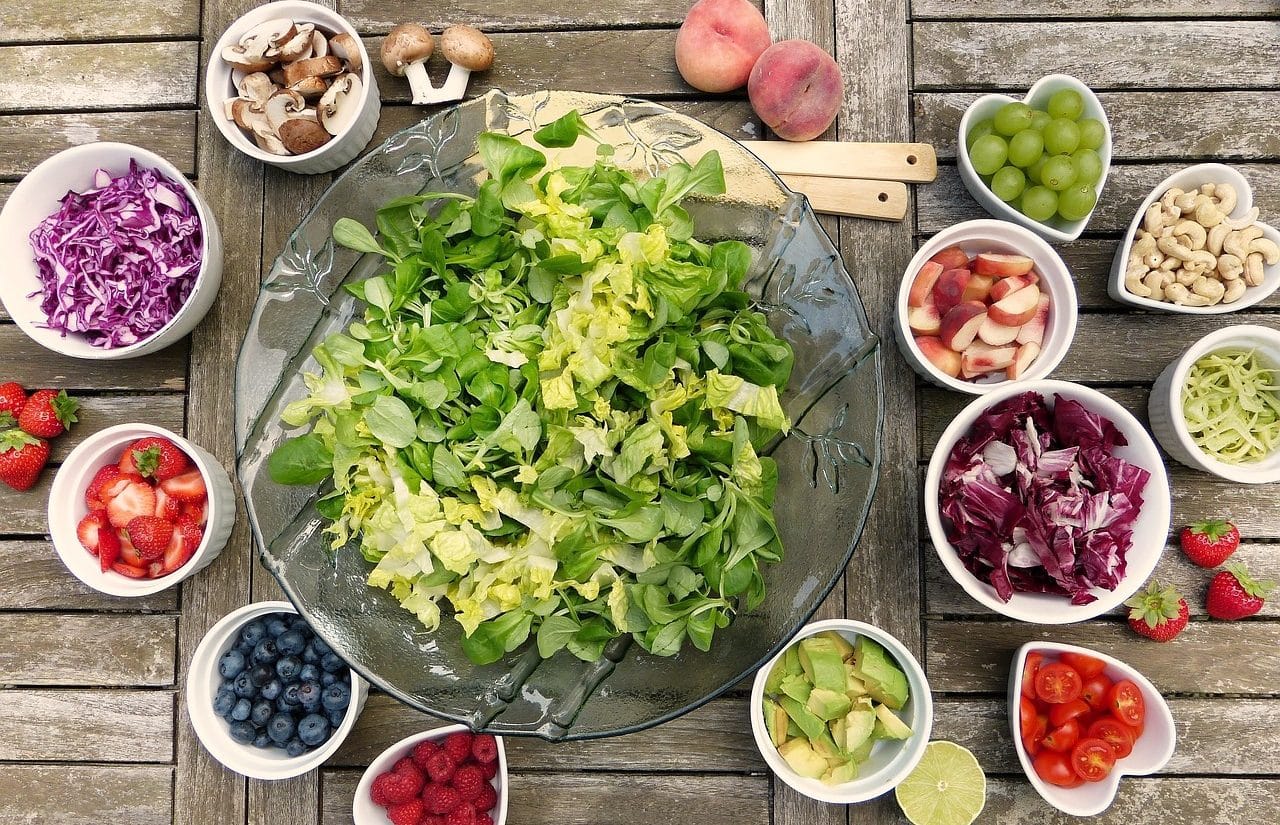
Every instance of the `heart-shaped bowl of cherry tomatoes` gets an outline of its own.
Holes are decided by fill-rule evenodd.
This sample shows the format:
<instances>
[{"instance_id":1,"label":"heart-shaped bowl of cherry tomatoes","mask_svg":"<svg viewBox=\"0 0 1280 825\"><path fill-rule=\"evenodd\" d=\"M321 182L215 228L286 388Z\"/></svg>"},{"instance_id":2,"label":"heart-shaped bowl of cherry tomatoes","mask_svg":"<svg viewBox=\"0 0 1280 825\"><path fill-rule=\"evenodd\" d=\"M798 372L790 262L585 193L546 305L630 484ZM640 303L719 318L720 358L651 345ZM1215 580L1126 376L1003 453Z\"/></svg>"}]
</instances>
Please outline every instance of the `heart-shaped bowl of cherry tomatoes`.
<instances>
[{"instance_id":1,"label":"heart-shaped bowl of cherry tomatoes","mask_svg":"<svg viewBox=\"0 0 1280 825\"><path fill-rule=\"evenodd\" d=\"M1048 642L1033 642L1023 645L1014 656L1009 683L1009 717L1017 756L1032 786L1049 804L1070 815L1084 817L1097 815L1111 805L1123 775L1148 775L1159 771L1173 755L1177 736L1169 706L1153 684L1130 666L1114 658L1088 648Z\"/></svg>"}]
</instances>

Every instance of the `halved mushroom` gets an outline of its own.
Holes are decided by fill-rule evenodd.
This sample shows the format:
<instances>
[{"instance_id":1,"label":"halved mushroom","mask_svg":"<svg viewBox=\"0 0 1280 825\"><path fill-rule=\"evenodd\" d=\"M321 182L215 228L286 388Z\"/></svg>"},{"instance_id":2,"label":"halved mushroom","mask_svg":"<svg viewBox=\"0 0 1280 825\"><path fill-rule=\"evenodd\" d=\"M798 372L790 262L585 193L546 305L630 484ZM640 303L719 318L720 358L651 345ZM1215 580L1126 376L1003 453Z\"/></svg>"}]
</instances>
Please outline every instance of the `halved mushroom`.
<instances>
[{"instance_id":1,"label":"halved mushroom","mask_svg":"<svg viewBox=\"0 0 1280 825\"><path fill-rule=\"evenodd\" d=\"M288 64L283 67L284 77L286 84L291 87L306 78L328 78L342 73L343 69L341 60L331 54L323 57L314 57Z\"/></svg>"},{"instance_id":2,"label":"halved mushroom","mask_svg":"<svg viewBox=\"0 0 1280 825\"><path fill-rule=\"evenodd\" d=\"M273 59L265 57L262 52L253 50L243 45L226 46L221 53L221 59L235 69L247 72L261 72L271 68L277 62Z\"/></svg>"},{"instance_id":3,"label":"halved mushroom","mask_svg":"<svg viewBox=\"0 0 1280 825\"><path fill-rule=\"evenodd\" d=\"M239 40L239 44L252 50L261 43L260 53L265 54L272 47L277 47L293 37L296 31L294 21L288 18L276 18L259 23L248 30Z\"/></svg>"},{"instance_id":4,"label":"halved mushroom","mask_svg":"<svg viewBox=\"0 0 1280 825\"><path fill-rule=\"evenodd\" d=\"M359 111L360 97L363 90L361 81L356 74L348 73L335 78L328 90L319 101L316 109L319 122L330 135L337 136L347 129L356 118Z\"/></svg>"},{"instance_id":5,"label":"halved mushroom","mask_svg":"<svg viewBox=\"0 0 1280 825\"><path fill-rule=\"evenodd\" d=\"M323 57L331 53L330 43L323 33L317 30L312 34L312 57Z\"/></svg>"},{"instance_id":6,"label":"halved mushroom","mask_svg":"<svg viewBox=\"0 0 1280 825\"><path fill-rule=\"evenodd\" d=\"M312 36L315 30L315 25L310 23L304 23L298 25L294 36L280 45L276 51L276 55L281 62L287 63L308 58L313 54ZM270 49L266 55L271 56Z\"/></svg>"},{"instance_id":7,"label":"halved mushroom","mask_svg":"<svg viewBox=\"0 0 1280 825\"><path fill-rule=\"evenodd\" d=\"M327 90L329 85L326 79L319 77L306 77L301 80L287 87L289 90L294 91L302 95L308 101L320 98Z\"/></svg>"},{"instance_id":8,"label":"halved mushroom","mask_svg":"<svg viewBox=\"0 0 1280 825\"><path fill-rule=\"evenodd\" d=\"M251 101L241 98L232 98L227 103L228 119L232 120L243 129L251 129L251 113L264 114L262 107Z\"/></svg>"},{"instance_id":9,"label":"halved mushroom","mask_svg":"<svg viewBox=\"0 0 1280 825\"><path fill-rule=\"evenodd\" d=\"M317 122L300 118L283 121L278 131L280 141L287 150L294 154L304 154L315 150L327 143L331 138L330 133Z\"/></svg>"},{"instance_id":10,"label":"halved mushroom","mask_svg":"<svg viewBox=\"0 0 1280 825\"><path fill-rule=\"evenodd\" d=\"M328 41L331 54L344 61L349 72L359 75L363 66L360 48L355 38L346 33L340 33Z\"/></svg>"},{"instance_id":11,"label":"halved mushroom","mask_svg":"<svg viewBox=\"0 0 1280 825\"><path fill-rule=\"evenodd\" d=\"M275 91L262 108L273 131L278 131L281 125L289 119L296 116L306 108L306 102L302 94L296 91L288 89Z\"/></svg>"},{"instance_id":12,"label":"halved mushroom","mask_svg":"<svg viewBox=\"0 0 1280 825\"><path fill-rule=\"evenodd\" d=\"M267 128L254 128L252 131L253 136L256 143L259 147L273 154L282 156L292 154L278 136Z\"/></svg>"},{"instance_id":13,"label":"halved mushroom","mask_svg":"<svg viewBox=\"0 0 1280 825\"><path fill-rule=\"evenodd\" d=\"M265 102L277 88L269 76L261 72L254 72L244 76L238 85L238 89L242 98L261 104Z\"/></svg>"}]
</instances>

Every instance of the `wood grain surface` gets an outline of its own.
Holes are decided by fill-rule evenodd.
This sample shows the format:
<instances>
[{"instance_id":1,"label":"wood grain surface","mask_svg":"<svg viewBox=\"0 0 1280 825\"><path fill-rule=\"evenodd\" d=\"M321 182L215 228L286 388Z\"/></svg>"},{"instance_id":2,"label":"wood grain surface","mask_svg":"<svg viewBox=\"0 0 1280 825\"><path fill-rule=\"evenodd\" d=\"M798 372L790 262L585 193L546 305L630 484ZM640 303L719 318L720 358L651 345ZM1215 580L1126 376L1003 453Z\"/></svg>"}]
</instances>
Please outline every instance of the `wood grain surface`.
<instances>
[{"instance_id":1,"label":"wood grain surface","mask_svg":"<svg viewBox=\"0 0 1280 825\"><path fill-rule=\"evenodd\" d=\"M199 32L200 0L166 0L162 2L142 4L122 3L117 0L6 0L0 7L0 43L78 41L125 39L196 37Z\"/></svg>"},{"instance_id":2,"label":"wood grain surface","mask_svg":"<svg viewBox=\"0 0 1280 825\"><path fill-rule=\"evenodd\" d=\"M192 107L196 100L196 43L181 41L162 42L0 46L0 112L16 110L78 110L155 107Z\"/></svg>"},{"instance_id":3,"label":"wood grain surface","mask_svg":"<svg viewBox=\"0 0 1280 825\"><path fill-rule=\"evenodd\" d=\"M166 686L174 683L176 619L170 615L45 613L13 613L0 624L0 683L11 685L148 686ZM103 655L106 638L111 640L110 655Z\"/></svg>"},{"instance_id":4,"label":"wood grain surface","mask_svg":"<svg viewBox=\"0 0 1280 825\"><path fill-rule=\"evenodd\" d=\"M0 610L86 610L120 612L151 611L171 611L177 607L177 593L175 589L168 589L149 596L129 598L106 595L90 588L69 574L47 538L28 540L0 540ZM43 530L44 523L42 519L37 526Z\"/></svg>"},{"instance_id":5,"label":"wood grain surface","mask_svg":"<svg viewBox=\"0 0 1280 825\"><path fill-rule=\"evenodd\" d=\"M0 723L7 733L0 741L0 760L121 762L138 763L169 763L173 757L175 695L169 690L38 690L16 689L6 691L0 707ZM125 729L130 736L120 736Z\"/></svg>"}]
</instances>

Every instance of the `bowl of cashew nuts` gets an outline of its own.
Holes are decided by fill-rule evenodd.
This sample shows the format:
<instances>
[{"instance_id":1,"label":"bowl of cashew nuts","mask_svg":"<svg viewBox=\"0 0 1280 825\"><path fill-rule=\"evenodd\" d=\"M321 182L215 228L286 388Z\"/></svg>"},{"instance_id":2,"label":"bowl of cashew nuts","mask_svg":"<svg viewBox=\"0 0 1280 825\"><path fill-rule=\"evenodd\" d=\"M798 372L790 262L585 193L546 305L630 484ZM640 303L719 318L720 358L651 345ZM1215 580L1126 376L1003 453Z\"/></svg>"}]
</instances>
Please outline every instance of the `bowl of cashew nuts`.
<instances>
[{"instance_id":1,"label":"bowl of cashew nuts","mask_svg":"<svg viewBox=\"0 0 1280 825\"><path fill-rule=\"evenodd\" d=\"M1226 165L1210 163L1189 167L1163 180L1141 204L1113 261L1108 291L1113 300L1147 309L1188 314L1223 314L1254 306L1280 288L1280 231L1258 220L1260 211L1252 203L1252 188L1240 172Z\"/></svg>"}]
</instances>

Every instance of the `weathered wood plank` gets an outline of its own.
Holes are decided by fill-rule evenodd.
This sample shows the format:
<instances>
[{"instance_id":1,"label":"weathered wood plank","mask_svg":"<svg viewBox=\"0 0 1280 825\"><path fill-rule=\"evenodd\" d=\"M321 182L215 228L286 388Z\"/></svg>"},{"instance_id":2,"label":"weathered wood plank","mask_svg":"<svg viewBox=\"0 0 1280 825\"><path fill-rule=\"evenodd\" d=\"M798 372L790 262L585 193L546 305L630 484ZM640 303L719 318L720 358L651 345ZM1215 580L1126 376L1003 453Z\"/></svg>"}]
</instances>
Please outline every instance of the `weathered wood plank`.
<instances>
[{"instance_id":1,"label":"weathered wood plank","mask_svg":"<svg viewBox=\"0 0 1280 825\"><path fill-rule=\"evenodd\" d=\"M0 506L6 514L3 530L5 535L23 536L48 535L47 504L54 475L54 470L45 470L34 486L28 490L19 492L6 486L0 487ZM61 573L69 579L74 578L63 567Z\"/></svg>"},{"instance_id":2,"label":"weathered wood plank","mask_svg":"<svg viewBox=\"0 0 1280 825\"><path fill-rule=\"evenodd\" d=\"M104 765L32 765L0 764L0 822L32 824L54 821L62 825L100 825L104 823L127 823L131 825L171 825L173 769L168 766Z\"/></svg>"},{"instance_id":3,"label":"weathered wood plank","mask_svg":"<svg viewBox=\"0 0 1280 825\"><path fill-rule=\"evenodd\" d=\"M1134 823L1177 822L1183 825L1232 825L1265 821L1258 818L1261 811L1275 810L1275 800L1280 791L1280 780L1267 779L1229 780L1210 778L1171 779L1160 777L1123 777L1115 802L1106 811L1086 821L1100 825L1130 825ZM1040 825L1078 825L1081 819L1066 815L1049 806L1029 785L1024 778L988 778L987 803L980 821L998 823L1036 823Z\"/></svg>"},{"instance_id":4,"label":"weathered wood plank","mask_svg":"<svg viewBox=\"0 0 1280 825\"><path fill-rule=\"evenodd\" d=\"M166 2L141 5L119 3L114 0L77 0L73 2L49 2L45 0L7 0L0 8L0 39L4 42L34 42L47 43L65 40L138 39L153 37L181 38L197 36L199 29L199 0L170 0Z\"/></svg>"},{"instance_id":5,"label":"weathered wood plank","mask_svg":"<svg viewBox=\"0 0 1280 825\"><path fill-rule=\"evenodd\" d=\"M1195 621L1174 641L1163 645L1137 636L1123 622L1098 622L1058 626L1041 626L1003 621L929 621L926 630L928 649L926 667L933 690L940 692L1003 692L1006 688L1009 665L1017 648L1027 641L1048 640L1091 647L1140 666L1143 674L1165 693L1211 693L1274 694L1276 674L1280 668L1280 623L1271 621L1225 622ZM1188 667L1188 662L1230 662L1229 666Z\"/></svg>"},{"instance_id":6,"label":"weathered wood plank","mask_svg":"<svg viewBox=\"0 0 1280 825\"><path fill-rule=\"evenodd\" d=\"M13 190L16 184L8 183L0 183L0 208L2 208L6 202L9 195Z\"/></svg>"},{"instance_id":7,"label":"weathered wood plank","mask_svg":"<svg viewBox=\"0 0 1280 825\"><path fill-rule=\"evenodd\" d=\"M1267 114L1280 108L1280 92L1259 90L1232 92L1129 92L1103 93L1098 95L1112 125L1114 159L1136 159L1173 158L1190 163L1197 159L1269 159L1280 155L1280 138ZM957 129L966 107L979 95L975 93L920 93L912 98L917 140L934 144L940 158L955 158L957 148Z\"/></svg>"},{"instance_id":8,"label":"weathered wood plank","mask_svg":"<svg viewBox=\"0 0 1280 825\"><path fill-rule=\"evenodd\" d=\"M620 2L616 0L567 0L555 3L531 4L520 0L478 1L457 2L441 8L439 17L424 17L438 13L432 6L425 7L411 0L344 0L340 4L342 12L360 32L385 33L398 23L413 20L437 32L446 26L464 21L485 31L545 29L556 30L583 28L629 28L680 25L691 3L686 0L650 0L644 3ZM498 51L498 60L507 58L502 51ZM754 0L755 6L760 6L760 0Z\"/></svg>"},{"instance_id":9,"label":"weathered wood plank","mask_svg":"<svg viewBox=\"0 0 1280 825\"><path fill-rule=\"evenodd\" d=\"M1156 13L1149 3L1137 0L1024 0L1015 5L1001 0L912 0L911 13L914 20L925 20L938 18L968 20L1004 18L1008 17L1042 19L1047 18L1078 19L1082 17L1138 18L1163 17L1201 17L1205 11L1204 5L1193 0L1177 0L1162 3ZM1280 11L1272 0L1227 0L1213 4L1216 18L1276 16Z\"/></svg>"},{"instance_id":10,"label":"weathered wood plank","mask_svg":"<svg viewBox=\"0 0 1280 825\"><path fill-rule=\"evenodd\" d=\"M0 760L127 762L170 762L173 752L174 694L167 691L111 690L33 690L10 689L5 691L0 706L0 721L7 734L0 741Z\"/></svg>"},{"instance_id":11,"label":"weathered wood plank","mask_svg":"<svg viewBox=\"0 0 1280 825\"><path fill-rule=\"evenodd\" d=\"M133 686L164 686L174 684L175 617L165 615L67 614L42 614L16 613L8 615L0 625L0 683L22 685Z\"/></svg>"},{"instance_id":12,"label":"weathered wood plank","mask_svg":"<svg viewBox=\"0 0 1280 825\"><path fill-rule=\"evenodd\" d=\"M197 46L196 42L170 41L166 42L0 46L0 111L43 109L48 110L119 109L143 107L189 107L195 104Z\"/></svg>"},{"instance_id":13,"label":"weathered wood plank","mask_svg":"<svg viewBox=\"0 0 1280 825\"><path fill-rule=\"evenodd\" d=\"M67 571L48 540L19 541L0 541L0 610L94 610L105 611L174 610L177 603L177 588L171 588L149 596L134 598L123 598L103 594L83 584Z\"/></svg>"},{"instance_id":14,"label":"weathered wood plank","mask_svg":"<svg viewBox=\"0 0 1280 825\"><path fill-rule=\"evenodd\" d=\"M681 774L514 773L510 778L509 821L523 825L599 825L603 822L624 822L628 825L737 825L769 822L768 781L765 776L709 776ZM326 770L321 771L321 825L351 825L351 804L360 771Z\"/></svg>"},{"instance_id":15,"label":"weathered wood plank","mask_svg":"<svg viewBox=\"0 0 1280 825\"><path fill-rule=\"evenodd\" d=\"M0 362L6 365L6 380L16 381L25 387L62 387L71 394L77 391L146 390L182 391L186 382L186 356L189 338L149 356L124 362L75 359L59 355L38 345L13 324L0 324Z\"/></svg>"},{"instance_id":16,"label":"weathered wood plank","mask_svg":"<svg viewBox=\"0 0 1280 825\"><path fill-rule=\"evenodd\" d=\"M926 22L913 26L914 89L955 88L1026 87L1043 75L1058 72L1073 75L1096 90L1131 87L1210 88L1249 88L1274 86L1280 83L1280 63L1270 58L1280 35L1280 21L1214 21L1213 25L1189 26L1183 22L1014 22L1010 23ZM1228 61L1205 61L1206 54L1231 54Z\"/></svg>"},{"instance_id":17,"label":"weathered wood plank","mask_svg":"<svg viewBox=\"0 0 1280 825\"><path fill-rule=\"evenodd\" d=\"M320 788L320 775L318 771L312 771L297 777L273 781L252 779L248 781L248 804L245 821L246 825L279 825L284 822L290 825L315 825L320 822L321 813L319 796ZM348 816L350 819L350 804L348 804Z\"/></svg>"},{"instance_id":18,"label":"weathered wood plank","mask_svg":"<svg viewBox=\"0 0 1280 825\"><path fill-rule=\"evenodd\" d=\"M122 112L0 116L0 176L21 177L43 160L69 147L99 140L130 143L156 152L189 176L194 172L195 137L195 113L187 111L164 111L160 112Z\"/></svg>"}]
</instances>

